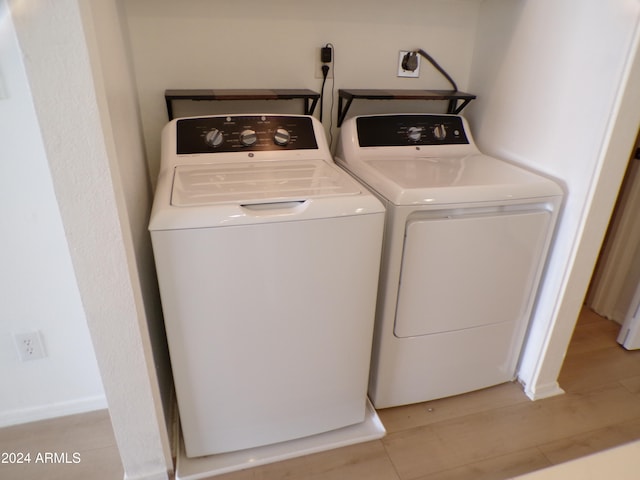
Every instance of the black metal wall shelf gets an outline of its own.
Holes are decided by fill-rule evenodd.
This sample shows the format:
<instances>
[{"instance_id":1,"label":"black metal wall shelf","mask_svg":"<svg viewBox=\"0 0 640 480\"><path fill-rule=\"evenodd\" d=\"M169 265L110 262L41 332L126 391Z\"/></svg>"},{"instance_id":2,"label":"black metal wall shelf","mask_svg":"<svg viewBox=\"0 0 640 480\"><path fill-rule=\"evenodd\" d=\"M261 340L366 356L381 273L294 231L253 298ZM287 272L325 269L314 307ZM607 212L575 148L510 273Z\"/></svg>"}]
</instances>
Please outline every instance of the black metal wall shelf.
<instances>
[{"instance_id":1,"label":"black metal wall shelf","mask_svg":"<svg viewBox=\"0 0 640 480\"><path fill-rule=\"evenodd\" d=\"M304 100L304 115L312 115L320 97L319 93L306 89L214 89L210 90L202 89L190 89L186 90L165 90L165 98L169 120L173 120L173 101L178 100L205 101L240 100L285 100L300 99Z\"/></svg>"},{"instance_id":2,"label":"black metal wall shelf","mask_svg":"<svg viewBox=\"0 0 640 480\"><path fill-rule=\"evenodd\" d=\"M338 116L338 127L341 126L354 99L381 100L444 100L448 101L447 113L456 114L463 110L470 101L476 98L476 95L458 91L436 90L390 90L368 89L339 89ZM463 102L458 106L459 100Z\"/></svg>"}]
</instances>

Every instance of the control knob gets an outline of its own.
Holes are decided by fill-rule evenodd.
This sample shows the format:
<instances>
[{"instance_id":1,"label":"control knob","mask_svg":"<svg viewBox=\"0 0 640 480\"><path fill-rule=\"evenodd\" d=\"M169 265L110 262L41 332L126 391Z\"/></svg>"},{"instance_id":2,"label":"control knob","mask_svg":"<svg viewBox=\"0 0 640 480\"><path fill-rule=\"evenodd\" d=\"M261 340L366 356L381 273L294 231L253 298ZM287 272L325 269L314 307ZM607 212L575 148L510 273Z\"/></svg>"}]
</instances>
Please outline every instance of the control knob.
<instances>
[{"instance_id":1,"label":"control knob","mask_svg":"<svg viewBox=\"0 0 640 480\"><path fill-rule=\"evenodd\" d=\"M251 129L244 129L240 134L240 140L243 146L250 146L256 143L257 139L257 135L255 131Z\"/></svg>"},{"instance_id":2,"label":"control knob","mask_svg":"<svg viewBox=\"0 0 640 480\"><path fill-rule=\"evenodd\" d=\"M218 147L222 144L224 139L222 134L219 130L214 128L205 134L205 140L206 144L214 148Z\"/></svg>"},{"instance_id":3,"label":"control knob","mask_svg":"<svg viewBox=\"0 0 640 480\"><path fill-rule=\"evenodd\" d=\"M439 125L435 125L433 132L435 139L439 140L443 140L445 139L447 134L445 126L442 124L437 124Z\"/></svg>"},{"instance_id":4,"label":"control knob","mask_svg":"<svg viewBox=\"0 0 640 480\"><path fill-rule=\"evenodd\" d=\"M290 134L286 129L282 128L278 128L275 133L274 136L274 141L277 145L281 146L285 146L289 143L291 139L291 135Z\"/></svg>"},{"instance_id":5,"label":"control knob","mask_svg":"<svg viewBox=\"0 0 640 480\"><path fill-rule=\"evenodd\" d=\"M407 137L412 141L417 141L421 140L422 128L417 127L413 126L415 127L409 127L407 131Z\"/></svg>"}]
</instances>

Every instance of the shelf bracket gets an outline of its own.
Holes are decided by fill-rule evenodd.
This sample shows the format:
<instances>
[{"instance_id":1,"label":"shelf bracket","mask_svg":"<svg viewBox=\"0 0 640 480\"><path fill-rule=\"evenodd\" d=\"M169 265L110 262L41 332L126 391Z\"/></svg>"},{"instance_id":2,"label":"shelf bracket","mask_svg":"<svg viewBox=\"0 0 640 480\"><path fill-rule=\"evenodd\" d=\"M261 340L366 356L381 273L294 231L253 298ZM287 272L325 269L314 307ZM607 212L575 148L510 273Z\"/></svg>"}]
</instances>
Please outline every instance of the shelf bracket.
<instances>
[{"instance_id":1,"label":"shelf bracket","mask_svg":"<svg viewBox=\"0 0 640 480\"><path fill-rule=\"evenodd\" d=\"M280 100L303 99L303 110L305 115L312 115L317 105L320 95L319 93L305 89L280 89L268 90L246 89L237 90L225 89L219 90L165 90L165 99L168 117L171 121L174 117L173 102L177 100L206 101L237 100Z\"/></svg>"},{"instance_id":2,"label":"shelf bracket","mask_svg":"<svg viewBox=\"0 0 640 480\"><path fill-rule=\"evenodd\" d=\"M468 105L470 101L476 98L476 95L458 91L426 90L364 90L340 89L338 103L338 118L337 127L341 126L354 99L381 100L444 100L448 101L448 106L447 113L454 114L458 114ZM458 101L463 101L459 106Z\"/></svg>"}]
</instances>

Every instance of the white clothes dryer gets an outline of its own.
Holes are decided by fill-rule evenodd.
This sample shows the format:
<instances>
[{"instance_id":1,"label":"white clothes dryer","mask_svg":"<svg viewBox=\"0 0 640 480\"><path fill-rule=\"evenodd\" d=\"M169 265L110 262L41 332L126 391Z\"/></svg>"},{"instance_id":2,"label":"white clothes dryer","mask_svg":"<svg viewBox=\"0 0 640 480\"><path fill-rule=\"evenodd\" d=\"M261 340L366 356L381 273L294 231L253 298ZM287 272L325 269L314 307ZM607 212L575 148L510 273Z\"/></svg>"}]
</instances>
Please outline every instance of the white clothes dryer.
<instances>
[{"instance_id":1,"label":"white clothes dryer","mask_svg":"<svg viewBox=\"0 0 640 480\"><path fill-rule=\"evenodd\" d=\"M481 153L475 145L465 119L456 115L401 114L353 117L343 124L335 161L373 190L385 205L387 212L369 391L369 395L376 409L414 403L459 394L513 380L562 199L562 190L556 183L535 173Z\"/></svg>"},{"instance_id":2,"label":"white clothes dryer","mask_svg":"<svg viewBox=\"0 0 640 480\"><path fill-rule=\"evenodd\" d=\"M332 431L364 421L384 216L382 203L332 161L321 124L312 117L296 115L237 115L174 119L162 131L161 167L149 228L151 233L186 456L195 457L255 448ZM248 454L244 468L261 463L262 452ZM307 452L320 447L305 445Z\"/></svg>"}]
</instances>

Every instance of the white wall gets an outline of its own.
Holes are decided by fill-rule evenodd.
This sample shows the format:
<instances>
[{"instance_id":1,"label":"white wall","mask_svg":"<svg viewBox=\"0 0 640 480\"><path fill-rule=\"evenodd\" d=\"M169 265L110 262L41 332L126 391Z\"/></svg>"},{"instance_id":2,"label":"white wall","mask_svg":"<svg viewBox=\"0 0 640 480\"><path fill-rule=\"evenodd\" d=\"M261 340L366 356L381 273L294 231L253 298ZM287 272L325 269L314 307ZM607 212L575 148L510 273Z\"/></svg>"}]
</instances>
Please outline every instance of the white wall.
<instances>
[{"instance_id":1,"label":"white wall","mask_svg":"<svg viewBox=\"0 0 640 480\"><path fill-rule=\"evenodd\" d=\"M316 62L321 45L332 43L335 48L335 88L362 88L449 89L449 83L434 69L423 61L420 79L397 78L398 51L421 47L434 56L464 90L468 84L479 5L479 0L399 0L392 2L372 2L368 0L331 0L319 2L303 2L295 0L249 0L239 3L233 0L185 0L178 2L167 0L128 0L124 4L128 18L132 50L152 179L157 177L161 128L167 121L164 97L164 89L285 88L308 88L319 92L322 80L315 78ZM393 106L410 111L442 108L445 103L421 102L403 102ZM355 101L350 113L388 108L388 102ZM325 122L327 128L329 106L327 102ZM333 115L334 128L337 108L337 100ZM274 109L282 106L272 102Z\"/></svg>"},{"instance_id":2,"label":"white wall","mask_svg":"<svg viewBox=\"0 0 640 480\"><path fill-rule=\"evenodd\" d=\"M611 119L625 117L637 127L638 117L615 109L638 9L638 1L616 2L477 0L400 1L385 7L363 0L345 2L334 0L312 5L291 0L249 1L241 5L230 0L156 0L126 0L121 4L126 8L151 177L157 172L159 129L166 120L162 92L167 88L320 88L313 67L318 46L330 41L336 48L336 88L446 88L446 81L432 72L417 80L395 78L397 49L422 47L431 52L464 88L480 94L472 118L479 138L491 150L562 177L570 188L570 204L554 261L549 297L560 303L545 307L552 317L535 321L536 350L553 352L551 366L530 363L531 379L555 378L572 328L582 285L588 281L590 263L607 220L606 207L611 202L622 170L612 158L628 134L605 135ZM153 320L154 307L143 300L149 290L148 258L141 257L148 184L142 174L140 137L135 110L126 105L135 97L126 63L126 35L121 34L116 0L59 0L55 2L11 0L45 151L33 156L49 163L50 175L43 180L53 186L64 228L77 282L111 407L117 405L113 421L128 475L163 479L166 459L152 359L149 325ZM561 119L572 120L577 111L579 120L566 137ZM485 9L474 55L478 8ZM594 211L594 199L603 199L606 208ZM61 298L73 306L75 296L66 291ZM552 327L560 327L558 337L548 337ZM584 238L585 250L570 241ZM639 98L626 96L633 107ZM577 88L589 95L574 96ZM67 274L61 283L73 284ZM535 76L541 70L551 78ZM551 75L553 67L563 74ZM30 139L39 132L34 126Z\"/></svg>"},{"instance_id":3,"label":"white wall","mask_svg":"<svg viewBox=\"0 0 640 480\"><path fill-rule=\"evenodd\" d=\"M640 1L614 0L603 2L578 0L513 2L509 0L488 0L483 5L470 88L480 97L468 111L476 130L476 136L485 150L547 173L564 183L566 190L565 204L555 245L521 365L520 377L532 397L536 398L559 392L556 380L583 299L637 130L640 117L636 103L629 107L628 102L637 98L638 84L626 81L638 42L638 22L640 18ZM620 101L626 91L625 103Z\"/></svg>"},{"instance_id":4,"label":"white wall","mask_svg":"<svg viewBox=\"0 0 640 480\"><path fill-rule=\"evenodd\" d=\"M2 221L0 292L0 375L3 393L0 397L0 426L53 417L106 407L106 402L64 231L21 54L5 0L0 0L0 146L0 214ZM12 334L39 329L42 335L47 358L20 363L15 349Z\"/></svg>"},{"instance_id":5,"label":"white wall","mask_svg":"<svg viewBox=\"0 0 640 480\"><path fill-rule=\"evenodd\" d=\"M127 478L167 479L171 465L158 382L156 375L147 314L158 310L146 305L142 295L153 273L148 268L141 274L137 268L148 263L149 253L143 254L146 219L150 198L133 91L116 2L109 0L58 0L52 3L33 0L12 0L10 4L18 39L25 56L25 65L55 193L68 242L78 287L98 361L118 446ZM98 44L106 41L110 51ZM159 318L149 318L149 322L159 322Z\"/></svg>"},{"instance_id":6,"label":"white wall","mask_svg":"<svg viewBox=\"0 0 640 480\"><path fill-rule=\"evenodd\" d=\"M147 228L152 199L151 185L145 156L138 102L129 52L127 31L123 29L122 8L123 0L92 0L81 3L83 16L82 20L93 74L94 85L108 159L116 195L114 199L117 204L130 279L131 295L135 305L134 317L123 319L122 330L129 330L133 342L123 350L119 337L112 332L92 329L92 335L100 335L109 358L107 363L100 362L102 368L125 367L135 355L143 368L130 373L126 382L122 382L120 373L109 377L107 388L111 415L123 462L128 477L136 475L157 475L160 479L173 468L169 431L173 429L172 404L173 384L150 238ZM119 358L112 358L116 343L121 354Z\"/></svg>"},{"instance_id":7,"label":"white wall","mask_svg":"<svg viewBox=\"0 0 640 480\"><path fill-rule=\"evenodd\" d=\"M134 280L135 293L144 305L144 318L146 322L140 324L145 352L153 362L148 364L149 374L152 378L158 377L158 394L166 413L167 423L171 421L170 404L173 388L170 364L150 237L147 227L152 201L151 183L146 161L139 108L128 45L128 37L122 16L122 1L104 0L92 0L90 9L86 9L84 18L85 30L93 35L87 34L87 41L94 71L94 75L104 130L112 142L108 142L109 154L112 159L112 170L118 177L117 181L124 202L123 211L129 224L122 230L131 242Z\"/></svg>"}]
</instances>

